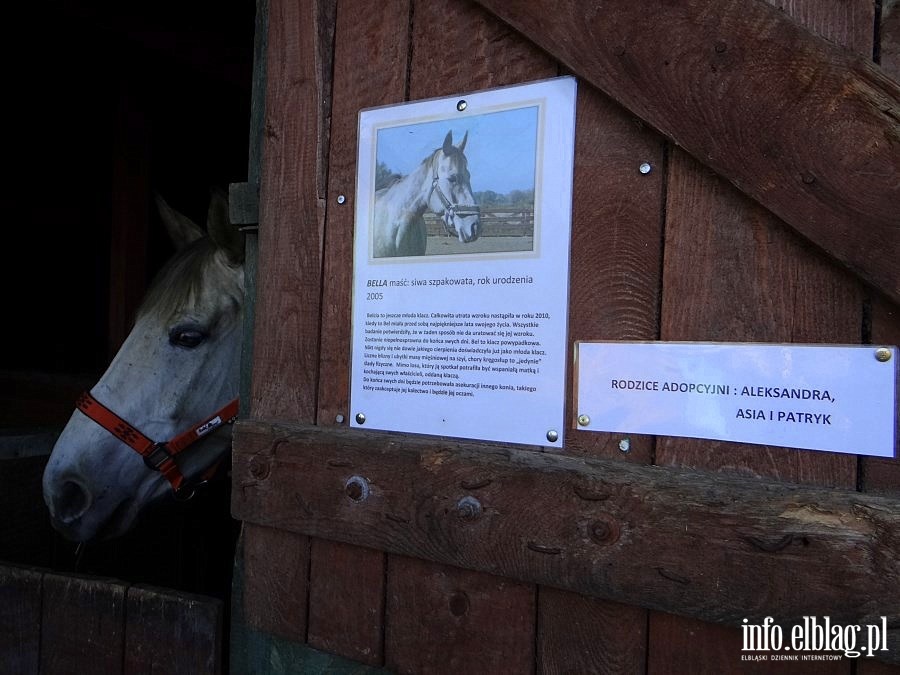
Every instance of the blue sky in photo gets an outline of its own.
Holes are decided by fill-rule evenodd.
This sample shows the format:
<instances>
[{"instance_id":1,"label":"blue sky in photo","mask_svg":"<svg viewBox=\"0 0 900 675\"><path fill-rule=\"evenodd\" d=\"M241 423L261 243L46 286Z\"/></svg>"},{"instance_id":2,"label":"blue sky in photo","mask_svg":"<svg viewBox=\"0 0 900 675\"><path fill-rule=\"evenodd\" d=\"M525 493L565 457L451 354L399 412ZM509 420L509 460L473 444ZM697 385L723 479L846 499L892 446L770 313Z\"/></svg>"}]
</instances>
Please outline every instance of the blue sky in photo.
<instances>
[{"instance_id":1,"label":"blue sky in photo","mask_svg":"<svg viewBox=\"0 0 900 675\"><path fill-rule=\"evenodd\" d=\"M500 195L515 190L534 190L538 113L539 107L533 106L459 118L378 129L377 134L376 161L385 163L390 170L405 175L411 172L442 143L447 131L452 131L454 144L458 145L467 130L469 135L465 151L468 162L473 192L492 190Z\"/></svg>"}]
</instances>

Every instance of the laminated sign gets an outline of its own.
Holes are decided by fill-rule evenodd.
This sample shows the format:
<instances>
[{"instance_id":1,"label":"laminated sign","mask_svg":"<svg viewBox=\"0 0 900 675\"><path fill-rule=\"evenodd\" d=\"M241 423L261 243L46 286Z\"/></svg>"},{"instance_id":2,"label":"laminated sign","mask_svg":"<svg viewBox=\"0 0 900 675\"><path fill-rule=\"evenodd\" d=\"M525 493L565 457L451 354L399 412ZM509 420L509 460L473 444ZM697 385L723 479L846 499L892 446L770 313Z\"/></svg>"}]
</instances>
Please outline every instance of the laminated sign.
<instances>
[{"instance_id":1,"label":"laminated sign","mask_svg":"<svg viewBox=\"0 0 900 675\"><path fill-rule=\"evenodd\" d=\"M352 315L351 426L560 447L563 441L575 96L575 79L559 78L530 84L370 110L360 112L355 222Z\"/></svg>"},{"instance_id":2,"label":"laminated sign","mask_svg":"<svg viewBox=\"0 0 900 675\"><path fill-rule=\"evenodd\" d=\"M588 430L693 437L855 454L891 457L895 455L897 419L897 347L697 343L623 343L583 342L576 344L578 426Z\"/></svg>"}]
</instances>

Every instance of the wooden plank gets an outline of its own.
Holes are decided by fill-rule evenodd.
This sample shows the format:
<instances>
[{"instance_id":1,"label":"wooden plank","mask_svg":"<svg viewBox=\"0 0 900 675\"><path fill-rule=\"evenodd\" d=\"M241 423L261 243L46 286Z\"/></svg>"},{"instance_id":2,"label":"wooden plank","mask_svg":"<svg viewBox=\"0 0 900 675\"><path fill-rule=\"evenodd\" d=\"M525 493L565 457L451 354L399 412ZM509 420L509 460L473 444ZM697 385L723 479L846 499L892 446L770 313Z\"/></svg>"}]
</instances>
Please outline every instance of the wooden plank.
<instances>
[{"instance_id":1,"label":"wooden plank","mask_svg":"<svg viewBox=\"0 0 900 675\"><path fill-rule=\"evenodd\" d=\"M360 109L402 101L405 94L410 5L409 0L390 0L380 4L377 12L370 11L370 6L361 0L340 3L338 8L335 47L334 82L326 226L326 247L330 254L325 259L322 314L321 357L320 370L328 375L319 379L319 424L335 424L339 415L345 420L348 413L349 384L350 304L352 274L354 209L356 170L358 113ZM337 203L340 195L346 197L343 204ZM392 35L392 40L384 40L384 35Z\"/></svg>"},{"instance_id":2,"label":"wooden plank","mask_svg":"<svg viewBox=\"0 0 900 675\"><path fill-rule=\"evenodd\" d=\"M882 662L867 659L858 662L857 665L856 675L900 675L900 665L892 665Z\"/></svg>"},{"instance_id":3,"label":"wooden plank","mask_svg":"<svg viewBox=\"0 0 900 675\"><path fill-rule=\"evenodd\" d=\"M861 476L860 484L864 491L900 496L900 457L895 451L895 458L862 457L860 466ZM900 345L900 307L876 296L872 304L872 340L874 344ZM900 440L900 418L898 418L898 426L895 437Z\"/></svg>"},{"instance_id":4,"label":"wooden plank","mask_svg":"<svg viewBox=\"0 0 900 675\"><path fill-rule=\"evenodd\" d=\"M896 80L900 71L900 5L894 0L883 1L881 5L882 11L880 26L880 57L881 65L888 74Z\"/></svg>"},{"instance_id":5,"label":"wooden plank","mask_svg":"<svg viewBox=\"0 0 900 675\"><path fill-rule=\"evenodd\" d=\"M781 11L759 0L694 0L678 3L663 2L635 3L620 0L604 4L602 11L543 0L476 0L721 175L896 302L900 302L900 283L896 263L900 253L896 204L900 202L900 157L895 149L900 133L900 86L869 61L809 33Z\"/></svg>"},{"instance_id":6,"label":"wooden plank","mask_svg":"<svg viewBox=\"0 0 900 675\"><path fill-rule=\"evenodd\" d=\"M301 643L306 641L307 621L309 546L307 537L269 527L258 527L245 522L243 533L243 555L245 575L243 581L243 617L248 627Z\"/></svg>"},{"instance_id":7,"label":"wooden plank","mask_svg":"<svg viewBox=\"0 0 900 675\"><path fill-rule=\"evenodd\" d=\"M385 581L385 556L381 551L325 540L313 540L310 573L309 625L308 640L310 645L319 649L344 656L368 665L377 666L383 664L383 628Z\"/></svg>"},{"instance_id":8,"label":"wooden plank","mask_svg":"<svg viewBox=\"0 0 900 675\"><path fill-rule=\"evenodd\" d=\"M900 5L896 2L883 2L882 7L882 17L880 35L880 52L881 64L885 71L896 80L900 81ZM863 490L871 492L889 492L900 495L900 457L882 458L864 457L861 462L861 485ZM900 306L876 294L871 302L871 339L874 344L900 345ZM900 438L900 420L898 420L897 438Z\"/></svg>"},{"instance_id":9,"label":"wooden plank","mask_svg":"<svg viewBox=\"0 0 900 675\"><path fill-rule=\"evenodd\" d=\"M179 593L148 587L131 586L127 591L124 674L141 674L166 673L172 675L216 675L222 672L222 652L223 605L220 600L202 596Z\"/></svg>"},{"instance_id":10,"label":"wooden plank","mask_svg":"<svg viewBox=\"0 0 900 675\"><path fill-rule=\"evenodd\" d=\"M326 250L321 325L321 347L318 420L320 424L341 424L348 414L350 307L358 113L360 109L401 101L405 95L410 5L409 0L393 0L381 4L375 13L363 1L339 3L335 20L334 62L325 237ZM383 663L384 555L380 552L317 539L311 545L309 644L374 666Z\"/></svg>"},{"instance_id":11,"label":"wooden plank","mask_svg":"<svg viewBox=\"0 0 900 675\"><path fill-rule=\"evenodd\" d=\"M670 158L664 279L665 301L662 312L662 340L749 341L779 343L825 343L851 344L859 340L862 321L862 292L854 279L807 247L794 234L780 227L774 218L682 152L674 151ZM666 438L657 443L657 464L736 470L785 480L853 488L856 484L855 456L753 445Z\"/></svg>"},{"instance_id":12,"label":"wooden plank","mask_svg":"<svg viewBox=\"0 0 900 675\"><path fill-rule=\"evenodd\" d=\"M401 556L392 556L390 560L387 602L386 639L387 668L400 673L526 673L534 671L535 589L533 585Z\"/></svg>"},{"instance_id":13,"label":"wooden plank","mask_svg":"<svg viewBox=\"0 0 900 675\"><path fill-rule=\"evenodd\" d=\"M19 675L38 675L40 662L40 654L42 574L38 571L4 565L0 565L0 663L4 672L15 673Z\"/></svg>"},{"instance_id":14,"label":"wooden plank","mask_svg":"<svg viewBox=\"0 0 900 675\"><path fill-rule=\"evenodd\" d=\"M647 612L643 609L582 596L548 587L540 587L539 595L537 671L541 673L577 673L587 675L629 675L646 671Z\"/></svg>"},{"instance_id":15,"label":"wooden plank","mask_svg":"<svg viewBox=\"0 0 900 675\"><path fill-rule=\"evenodd\" d=\"M528 581L532 581L608 599L723 622L770 615L786 622L810 613L842 622L883 615L900 619L900 569L896 564L896 538L900 532L900 504L895 500L848 491L798 486L727 474L640 466L620 461L571 457L514 449L507 445L463 442L416 436L256 421L237 423L234 460L235 481L246 486L235 495L234 514L247 521ZM367 477L369 496L356 502L345 486L350 475ZM481 502L481 517L472 517L459 502L466 496ZM251 469L264 478L250 481Z\"/></svg>"},{"instance_id":16,"label":"wooden plank","mask_svg":"<svg viewBox=\"0 0 900 675\"><path fill-rule=\"evenodd\" d=\"M852 344L861 338L863 293L860 283L814 251L770 214L679 150L670 155L661 337L666 340L702 340ZM855 488L857 459L853 456L742 444L701 442L689 439L660 439L657 448L656 463L719 470L736 471L788 481ZM659 663L675 668L683 655L703 662L712 671L726 672L735 665L735 654L713 646L738 643L738 631L732 627L730 639L724 639L722 627L708 626L653 612L650 622L650 654ZM795 12L827 32L829 38L871 46L871 35L859 32L861 24L872 25L871 3L806 2L802 0L785 3L783 9Z\"/></svg>"},{"instance_id":17,"label":"wooden plank","mask_svg":"<svg viewBox=\"0 0 900 675\"><path fill-rule=\"evenodd\" d=\"M255 275L256 298L249 414L314 421L316 413L322 238L317 191L322 92L319 71L319 1L268 0L267 11L265 122L262 133L262 166L260 180L260 226L258 238L258 270ZM245 615L249 625L302 643L306 637L307 577L310 547L306 538L271 530L246 528L244 542L247 552Z\"/></svg>"},{"instance_id":18,"label":"wooden plank","mask_svg":"<svg viewBox=\"0 0 900 675\"><path fill-rule=\"evenodd\" d=\"M454 673L467 666L497 672L527 672L533 669L534 653L532 643L524 650L519 641L534 635L534 610L521 617L521 600L515 601L495 578L471 572L460 573L443 566L425 562L411 564L389 558L387 568L388 597L386 623L386 660L389 668L402 672ZM419 0L412 3L408 97L413 100L442 96L558 75L558 64L472 3L450 0ZM470 597L478 606L471 618L466 615L456 616L444 606L434 615L435 604L445 603L445 590L437 580L454 579L459 597ZM416 644L435 645L434 649L417 649ZM438 651L437 646L445 638L450 644ZM534 588L526 593L533 607ZM503 659L503 651L509 652L507 664ZM516 598L527 592L520 588ZM478 141L472 136L470 144Z\"/></svg>"},{"instance_id":19,"label":"wooden plank","mask_svg":"<svg viewBox=\"0 0 900 675\"><path fill-rule=\"evenodd\" d=\"M571 262L569 344L577 340L657 340L661 280L663 183L665 175L664 143L660 137L646 129L634 118L589 86L581 86L578 97ZM623 435L579 431L575 422L567 435L566 451L589 456L617 457L646 464L651 461L652 437L629 437L629 452L624 454L618 445ZM569 398L568 420L577 418L576 402ZM645 162L651 165L650 174L642 175L638 169ZM570 365L569 382L573 381L575 365ZM569 364L575 363L570 353Z\"/></svg>"},{"instance_id":20,"label":"wooden plank","mask_svg":"<svg viewBox=\"0 0 900 675\"><path fill-rule=\"evenodd\" d=\"M318 352L318 325L321 273L322 235L317 219L318 207L316 180L320 90L317 84L317 3L313 0L297 3L284 0L271 0L269 7L265 125L260 200L259 265L254 343L251 414L311 421L315 419Z\"/></svg>"},{"instance_id":21,"label":"wooden plank","mask_svg":"<svg viewBox=\"0 0 900 675\"><path fill-rule=\"evenodd\" d=\"M122 673L124 650L125 595L127 584L108 579L58 575L49 573L44 576L43 589L41 648L41 673Z\"/></svg>"},{"instance_id":22,"label":"wooden plank","mask_svg":"<svg viewBox=\"0 0 900 675\"><path fill-rule=\"evenodd\" d=\"M680 675L688 671L693 675L720 675L724 673L766 675L773 672L788 675L834 675L849 674L852 662L848 659L837 661L773 661L741 662L742 644L740 632L724 626L709 625L696 620L690 620L668 614L656 613L653 617L652 631L657 634L659 643L672 646L667 649L651 649L648 673L654 675Z\"/></svg>"},{"instance_id":23,"label":"wooden plank","mask_svg":"<svg viewBox=\"0 0 900 675\"><path fill-rule=\"evenodd\" d=\"M665 175L665 141L595 89L583 84L579 89L577 106L570 290L569 343L584 339L657 339L661 281L663 192ZM643 672L645 664L647 611L546 588L539 589L538 659L541 672ZM574 421L567 432L566 453L588 456L614 458L645 464L652 462L653 438L630 435L627 447L621 434L580 432ZM568 398L567 420L577 418L576 400ZM652 167L649 174L641 174L639 168L644 161ZM570 354L569 382L573 381L574 360ZM587 617L576 622L572 617Z\"/></svg>"}]
</instances>

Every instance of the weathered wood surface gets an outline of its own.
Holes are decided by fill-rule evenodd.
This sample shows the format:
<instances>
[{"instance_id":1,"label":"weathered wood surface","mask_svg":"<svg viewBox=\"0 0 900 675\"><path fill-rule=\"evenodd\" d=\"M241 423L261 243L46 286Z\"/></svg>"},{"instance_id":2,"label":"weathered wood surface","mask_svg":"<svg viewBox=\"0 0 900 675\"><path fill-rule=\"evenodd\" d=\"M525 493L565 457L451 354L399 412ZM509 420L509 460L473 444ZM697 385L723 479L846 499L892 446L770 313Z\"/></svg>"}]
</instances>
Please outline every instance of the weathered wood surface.
<instances>
[{"instance_id":1,"label":"weathered wood surface","mask_svg":"<svg viewBox=\"0 0 900 675\"><path fill-rule=\"evenodd\" d=\"M311 422L316 418L316 403L323 239L319 193L320 147L323 143L323 79L320 74L321 39L328 33L319 30L320 4L314 0L299 3L280 0L266 2L267 30L265 61L265 113L262 134L260 189L259 267L256 276L256 296L250 405L246 408L251 416L276 416ZM244 542L249 552L246 584L260 592L246 594L245 618L249 626L300 641L305 641L308 582L309 542L303 537L264 528L246 528Z\"/></svg>"},{"instance_id":2,"label":"weathered wood surface","mask_svg":"<svg viewBox=\"0 0 900 675\"><path fill-rule=\"evenodd\" d=\"M429 561L401 556L390 556L386 621L386 665L389 670L400 673L528 673L533 671L535 634L535 586L477 572L434 564Z\"/></svg>"},{"instance_id":3,"label":"weathered wood surface","mask_svg":"<svg viewBox=\"0 0 900 675\"><path fill-rule=\"evenodd\" d=\"M875 64L810 33L779 10L759 0L747 0L632 3L622 0L588 8L579 4L532 0L475 0L717 172L892 299L900 303L900 217L896 214L900 196L900 152L900 87Z\"/></svg>"},{"instance_id":4,"label":"weathered wood surface","mask_svg":"<svg viewBox=\"0 0 900 675\"><path fill-rule=\"evenodd\" d=\"M41 635L41 673L81 672L114 673L121 670L124 652L124 628L126 584L112 580L51 574L44 574L43 581Z\"/></svg>"},{"instance_id":5,"label":"weathered wood surface","mask_svg":"<svg viewBox=\"0 0 900 675\"><path fill-rule=\"evenodd\" d=\"M261 177L259 246L260 269L258 274L251 414L314 421L318 365L318 322L320 304L322 239L317 192L317 153L321 95L315 57L318 39L316 2L295 3L284 0L272 0L269 5L265 122L263 136L263 167Z\"/></svg>"},{"instance_id":6,"label":"weathered wood surface","mask_svg":"<svg viewBox=\"0 0 900 675\"><path fill-rule=\"evenodd\" d=\"M168 675L218 675L221 671L222 626L223 608L220 601L204 597L173 593L164 589L134 586L128 588L126 610L124 671L133 675L164 673Z\"/></svg>"},{"instance_id":7,"label":"weathered wood surface","mask_svg":"<svg viewBox=\"0 0 900 675\"><path fill-rule=\"evenodd\" d=\"M820 254L768 212L678 148L670 154L667 188L666 229L661 338L665 340L704 340L854 344L862 339L864 291L859 281ZM853 489L857 486L857 457L785 448L660 437L657 443L656 464L736 472L785 481ZM733 628L730 635L720 627L705 625L668 614L652 613L650 624L650 651L657 664L671 664L673 674L687 660L701 661L712 671L726 672L734 667L734 657L715 645L736 644L740 632ZM873 14L872 3L862 0L847 2L812 2L792 0L781 7L804 21L812 29L826 31L829 39L852 46L864 55L871 54Z\"/></svg>"},{"instance_id":8,"label":"weathered wood surface","mask_svg":"<svg viewBox=\"0 0 900 675\"><path fill-rule=\"evenodd\" d=\"M134 585L112 579L57 574L36 570L0 565L0 672L21 675L32 673L154 673L216 674L222 670L221 633L224 613L221 600Z\"/></svg>"},{"instance_id":9,"label":"weathered wood surface","mask_svg":"<svg viewBox=\"0 0 900 675\"><path fill-rule=\"evenodd\" d=\"M772 615L787 623L808 614L831 617L836 622L864 621L881 615L900 620L900 568L897 564L900 506L896 500L850 492L809 488L719 474L638 466L616 461L574 458L435 438L258 422L238 423L234 461L234 513L245 521L554 586L609 599L720 622ZM354 475L367 477L370 496L357 502L345 482ZM481 517L474 517L458 503L467 496L481 503Z\"/></svg>"},{"instance_id":10,"label":"weathered wood surface","mask_svg":"<svg viewBox=\"0 0 900 675\"><path fill-rule=\"evenodd\" d=\"M250 627L296 642L305 642L307 629L309 538L288 531L244 524L243 551L246 570L243 613Z\"/></svg>"},{"instance_id":11,"label":"weathered wood surface","mask_svg":"<svg viewBox=\"0 0 900 675\"><path fill-rule=\"evenodd\" d=\"M38 675L40 668L40 642L42 574L34 570L5 566L0 566L0 670L19 675Z\"/></svg>"}]
</instances>

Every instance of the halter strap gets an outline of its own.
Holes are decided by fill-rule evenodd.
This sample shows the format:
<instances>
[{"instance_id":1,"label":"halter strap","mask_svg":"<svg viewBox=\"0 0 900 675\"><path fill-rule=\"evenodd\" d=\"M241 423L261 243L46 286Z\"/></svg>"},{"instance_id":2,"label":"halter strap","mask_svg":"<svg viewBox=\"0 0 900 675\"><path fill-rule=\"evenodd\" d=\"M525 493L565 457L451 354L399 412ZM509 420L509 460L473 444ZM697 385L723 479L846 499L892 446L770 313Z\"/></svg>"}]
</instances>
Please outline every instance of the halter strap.
<instances>
[{"instance_id":1,"label":"halter strap","mask_svg":"<svg viewBox=\"0 0 900 675\"><path fill-rule=\"evenodd\" d=\"M208 418L168 441L156 442L149 438L95 398L88 392L83 392L76 401L76 408L88 417L141 455L148 468L161 472L169 482L176 493L184 487L185 479L175 461L175 456L201 438L211 433L223 425L233 423L238 414L239 400L234 399ZM216 468L215 463L211 470Z\"/></svg>"},{"instance_id":2,"label":"halter strap","mask_svg":"<svg viewBox=\"0 0 900 675\"><path fill-rule=\"evenodd\" d=\"M431 189L429 193L428 199L430 199L432 193L436 192L444 208L442 219L446 233L449 235L455 234L451 228L457 215L464 216L481 214L478 205L461 205L452 203L446 196L440 187L438 174L434 172Z\"/></svg>"}]
</instances>

